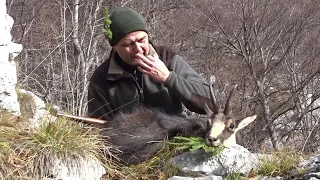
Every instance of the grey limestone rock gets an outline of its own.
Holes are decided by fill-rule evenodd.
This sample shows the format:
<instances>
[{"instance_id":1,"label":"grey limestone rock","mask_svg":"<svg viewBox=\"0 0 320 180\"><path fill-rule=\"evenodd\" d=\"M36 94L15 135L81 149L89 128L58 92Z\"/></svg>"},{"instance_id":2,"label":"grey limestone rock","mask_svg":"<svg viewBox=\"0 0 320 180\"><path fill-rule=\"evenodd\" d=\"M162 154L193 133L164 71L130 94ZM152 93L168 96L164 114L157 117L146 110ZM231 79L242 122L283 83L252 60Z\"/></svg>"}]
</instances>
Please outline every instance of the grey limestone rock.
<instances>
[{"instance_id":1,"label":"grey limestone rock","mask_svg":"<svg viewBox=\"0 0 320 180\"><path fill-rule=\"evenodd\" d=\"M170 158L170 163L182 170L183 172L190 173L199 173L207 175L211 175L224 176L230 173L248 174L252 169L256 170L258 167L258 156L250 152L242 146L238 145L235 145L225 149L217 156L212 156L212 155L201 150L193 152L184 153L171 159Z\"/></svg>"},{"instance_id":2,"label":"grey limestone rock","mask_svg":"<svg viewBox=\"0 0 320 180\"><path fill-rule=\"evenodd\" d=\"M16 115L20 115L20 107L17 98L17 94L15 89L17 82L16 65L13 59L22 49L22 45L11 42L11 34L10 32L13 24L13 20L7 13L6 4L6 0L0 0L0 58L0 108L4 109Z\"/></svg>"}]
</instances>

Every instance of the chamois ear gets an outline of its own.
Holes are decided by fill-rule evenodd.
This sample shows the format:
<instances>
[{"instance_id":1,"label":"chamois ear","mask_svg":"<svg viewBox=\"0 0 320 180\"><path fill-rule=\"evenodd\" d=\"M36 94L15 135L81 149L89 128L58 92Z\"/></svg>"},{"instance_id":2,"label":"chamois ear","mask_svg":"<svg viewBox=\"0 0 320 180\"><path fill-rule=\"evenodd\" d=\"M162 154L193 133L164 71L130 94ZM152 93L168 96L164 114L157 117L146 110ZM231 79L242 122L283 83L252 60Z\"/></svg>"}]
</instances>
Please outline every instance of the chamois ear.
<instances>
[{"instance_id":1,"label":"chamois ear","mask_svg":"<svg viewBox=\"0 0 320 180\"><path fill-rule=\"evenodd\" d=\"M257 115L252 115L254 116L250 116L245 118L241 120L240 121L238 125L237 131L238 130L239 130L245 127L256 119Z\"/></svg>"},{"instance_id":2,"label":"chamois ear","mask_svg":"<svg viewBox=\"0 0 320 180\"><path fill-rule=\"evenodd\" d=\"M209 118L212 117L213 113L214 114L212 110L210 109L206 103L205 102L204 108L206 113Z\"/></svg>"}]
</instances>

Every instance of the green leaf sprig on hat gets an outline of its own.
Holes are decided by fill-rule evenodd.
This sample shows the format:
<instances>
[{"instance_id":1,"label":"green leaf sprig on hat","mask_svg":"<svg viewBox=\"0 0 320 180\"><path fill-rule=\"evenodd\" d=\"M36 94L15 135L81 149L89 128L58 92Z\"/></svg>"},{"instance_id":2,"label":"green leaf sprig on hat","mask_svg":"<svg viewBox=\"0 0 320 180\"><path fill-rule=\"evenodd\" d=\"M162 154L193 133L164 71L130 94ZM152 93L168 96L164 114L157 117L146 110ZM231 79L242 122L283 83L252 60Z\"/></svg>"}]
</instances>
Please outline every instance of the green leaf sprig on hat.
<instances>
[{"instance_id":1,"label":"green leaf sprig on hat","mask_svg":"<svg viewBox=\"0 0 320 180\"><path fill-rule=\"evenodd\" d=\"M112 23L109 17L108 12L108 8L105 8L105 13L104 11L105 16L104 21L104 33L106 38L111 40L112 38L112 32L110 28L111 23Z\"/></svg>"}]
</instances>

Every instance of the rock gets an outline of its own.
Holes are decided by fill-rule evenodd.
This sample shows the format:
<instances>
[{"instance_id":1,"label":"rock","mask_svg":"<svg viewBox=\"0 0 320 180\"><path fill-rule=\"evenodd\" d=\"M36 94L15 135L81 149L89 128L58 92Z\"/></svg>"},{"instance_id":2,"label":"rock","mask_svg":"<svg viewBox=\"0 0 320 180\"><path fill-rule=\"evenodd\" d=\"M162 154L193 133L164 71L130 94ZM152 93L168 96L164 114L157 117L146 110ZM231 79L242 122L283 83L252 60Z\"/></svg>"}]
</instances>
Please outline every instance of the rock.
<instances>
[{"instance_id":1,"label":"rock","mask_svg":"<svg viewBox=\"0 0 320 180\"><path fill-rule=\"evenodd\" d=\"M238 173L243 174L244 178L252 168L256 173L257 171L260 158L269 156L259 154L255 154L251 153L246 149L240 145L236 145L222 151L220 155L213 157L209 153L205 153L202 149L194 152L187 152L172 158L168 161L174 166L177 167L185 173L191 174L194 177L186 177L175 176L167 180L195 180L218 179L222 179L222 177L225 177L231 173ZM291 177L292 179L299 180L320 180L320 155L316 155L306 160L301 161L298 165L298 169L304 168L305 172L304 174L298 177ZM277 180L288 179L288 176L284 177L279 176L275 177L255 177L259 180ZM198 178L193 178L196 176Z\"/></svg>"},{"instance_id":2,"label":"rock","mask_svg":"<svg viewBox=\"0 0 320 180\"><path fill-rule=\"evenodd\" d=\"M75 161L71 166L69 162L69 166L61 160L56 160L54 166L50 175L48 176L51 177L46 179L48 180L81 180L100 180L100 179L106 172L104 168L98 161L90 159L77 159L79 160Z\"/></svg>"},{"instance_id":3,"label":"rock","mask_svg":"<svg viewBox=\"0 0 320 180\"><path fill-rule=\"evenodd\" d=\"M310 179L316 180L320 179L320 155L315 155L317 156L310 157L309 159L301 161L298 165L298 168L301 168L305 170L307 172L304 175L297 179L301 180L305 180Z\"/></svg>"},{"instance_id":4,"label":"rock","mask_svg":"<svg viewBox=\"0 0 320 180\"><path fill-rule=\"evenodd\" d=\"M31 97L32 100L35 107L34 108L33 116L29 119L28 120L26 126L27 127L31 129L37 129L43 122L44 121L55 121L56 119L56 117L50 114L50 113L46 108L45 102L33 93L32 92L21 89L20 88L19 93L21 93Z\"/></svg>"},{"instance_id":5,"label":"rock","mask_svg":"<svg viewBox=\"0 0 320 180\"><path fill-rule=\"evenodd\" d=\"M300 178L297 179L299 180L319 180L320 178L320 172L316 172L318 173L311 173L304 175Z\"/></svg>"},{"instance_id":6,"label":"rock","mask_svg":"<svg viewBox=\"0 0 320 180\"><path fill-rule=\"evenodd\" d=\"M172 165L177 167L181 170L186 173L197 174L202 173L200 174L211 175L224 176L230 173L240 173L245 175L249 173L251 169L256 170L258 167L258 156L250 152L242 146L238 145L233 146L225 149L217 156L212 157L210 153L205 153L202 149L194 152L188 152L172 158L169 161Z\"/></svg>"},{"instance_id":7,"label":"rock","mask_svg":"<svg viewBox=\"0 0 320 180\"><path fill-rule=\"evenodd\" d=\"M285 178L279 176L275 177L268 177L262 176L264 177L258 177L258 180L281 180Z\"/></svg>"},{"instance_id":8,"label":"rock","mask_svg":"<svg viewBox=\"0 0 320 180\"><path fill-rule=\"evenodd\" d=\"M308 172L320 172L320 155L315 156L309 158L309 159L301 161L298 165L298 167L305 169Z\"/></svg>"},{"instance_id":9,"label":"rock","mask_svg":"<svg viewBox=\"0 0 320 180\"><path fill-rule=\"evenodd\" d=\"M15 87L17 83L16 65L13 59L22 49L22 45L11 42L11 36L10 32L13 24L13 20L6 12L6 0L0 0L0 23L1 21L0 28L0 73L0 108L4 109L11 112L15 115L20 115L20 107L17 98L16 88Z\"/></svg>"},{"instance_id":10,"label":"rock","mask_svg":"<svg viewBox=\"0 0 320 180\"><path fill-rule=\"evenodd\" d=\"M168 179L169 180L222 180L224 179L220 176L207 176L194 178L190 177L189 177L174 176Z\"/></svg>"}]
</instances>

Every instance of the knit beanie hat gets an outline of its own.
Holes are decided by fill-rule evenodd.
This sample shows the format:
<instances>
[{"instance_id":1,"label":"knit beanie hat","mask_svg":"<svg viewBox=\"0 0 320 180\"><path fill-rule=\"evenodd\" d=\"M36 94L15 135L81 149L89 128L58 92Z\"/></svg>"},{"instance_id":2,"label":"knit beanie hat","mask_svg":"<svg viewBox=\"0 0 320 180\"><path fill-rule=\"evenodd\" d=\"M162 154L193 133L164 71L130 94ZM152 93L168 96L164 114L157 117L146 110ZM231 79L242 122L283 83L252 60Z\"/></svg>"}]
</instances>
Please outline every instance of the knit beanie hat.
<instances>
[{"instance_id":1,"label":"knit beanie hat","mask_svg":"<svg viewBox=\"0 0 320 180\"><path fill-rule=\"evenodd\" d=\"M113 46L117 44L120 40L123 37L127 34L131 32L138 31L143 31L147 32L147 30L145 22L143 18L140 14L133 10L128 8L122 7L118 7L109 17L110 22L111 20L110 24L106 25L106 19L105 22L105 26L104 24L105 29L107 27L111 31L111 35L107 36L107 40L108 39L111 46ZM108 18L107 14L105 17ZM104 30L107 31L106 29Z\"/></svg>"}]
</instances>

